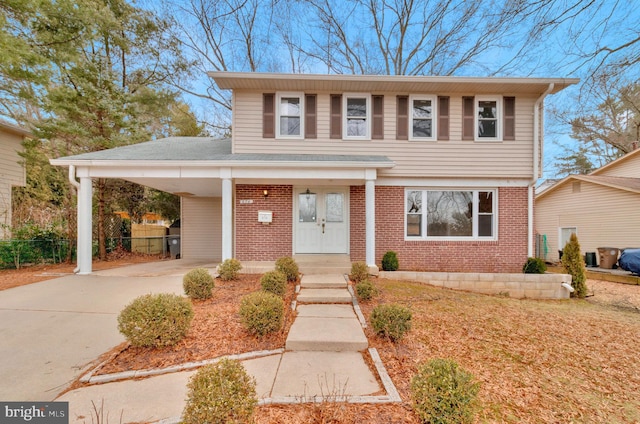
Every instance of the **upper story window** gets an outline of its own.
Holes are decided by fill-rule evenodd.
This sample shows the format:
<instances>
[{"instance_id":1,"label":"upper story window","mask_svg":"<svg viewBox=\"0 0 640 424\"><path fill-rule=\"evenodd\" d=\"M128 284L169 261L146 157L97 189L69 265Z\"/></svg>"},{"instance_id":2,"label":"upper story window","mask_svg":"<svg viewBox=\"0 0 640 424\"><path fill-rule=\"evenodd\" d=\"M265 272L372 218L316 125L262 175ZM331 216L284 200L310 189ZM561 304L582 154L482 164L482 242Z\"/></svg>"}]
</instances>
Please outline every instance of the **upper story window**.
<instances>
[{"instance_id":1,"label":"upper story window","mask_svg":"<svg viewBox=\"0 0 640 424\"><path fill-rule=\"evenodd\" d=\"M436 96L411 96L410 101L410 108L411 108L409 116L410 121L409 126L410 129L409 140L436 140Z\"/></svg>"},{"instance_id":2,"label":"upper story window","mask_svg":"<svg viewBox=\"0 0 640 424\"><path fill-rule=\"evenodd\" d=\"M343 94L343 125L345 130L343 136L346 139L370 139L371 117L370 96L367 94Z\"/></svg>"},{"instance_id":3,"label":"upper story window","mask_svg":"<svg viewBox=\"0 0 640 424\"><path fill-rule=\"evenodd\" d=\"M304 133L304 93L277 93L277 111L278 115L276 121L276 133L279 138L302 138Z\"/></svg>"},{"instance_id":4,"label":"upper story window","mask_svg":"<svg viewBox=\"0 0 640 424\"><path fill-rule=\"evenodd\" d=\"M463 97L463 129L462 140L491 141L515 140L515 97L489 96L479 96L475 97Z\"/></svg>"},{"instance_id":5,"label":"upper story window","mask_svg":"<svg viewBox=\"0 0 640 424\"><path fill-rule=\"evenodd\" d=\"M495 190L432 190L406 189L405 194L405 235L407 239L468 240L495 240L497 224Z\"/></svg>"},{"instance_id":6,"label":"upper story window","mask_svg":"<svg viewBox=\"0 0 640 424\"><path fill-rule=\"evenodd\" d=\"M478 140L497 141L502 139L502 128L500 118L502 114L501 107L501 99L499 98L477 97L475 105L476 107L476 115L477 119L476 124L476 139Z\"/></svg>"}]
</instances>

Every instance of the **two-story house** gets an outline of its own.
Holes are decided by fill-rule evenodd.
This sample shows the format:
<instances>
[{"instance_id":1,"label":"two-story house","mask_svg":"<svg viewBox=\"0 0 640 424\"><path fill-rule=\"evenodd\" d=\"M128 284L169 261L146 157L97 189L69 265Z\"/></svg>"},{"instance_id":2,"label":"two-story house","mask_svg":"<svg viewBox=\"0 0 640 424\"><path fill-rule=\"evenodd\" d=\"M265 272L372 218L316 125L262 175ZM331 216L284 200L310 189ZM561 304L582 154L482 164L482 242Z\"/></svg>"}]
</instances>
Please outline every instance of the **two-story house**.
<instances>
[{"instance_id":1,"label":"two-story house","mask_svg":"<svg viewBox=\"0 0 640 424\"><path fill-rule=\"evenodd\" d=\"M171 138L53 160L53 164L70 167L70 178L79 188L79 272L90 272L91 197L91 179L98 177L123 178L182 196L182 258L223 259L234 257L242 261L270 261L286 255L323 253L349 255L351 261L364 261L374 268L387 250L397 251L401 268L433 271L518 272L533 249L533 185L542 172L544 98L578 82L574 79L278 74L216 72L209 74L221 90L232 90L232 137L229 141L209 138Z\"/></svg>"},{"instance_id":2,"label":"two-story house","mask_svg":"<svg viewBox=\"0 0 640 424\"><path fill-rule=\"evenodd\" d=\"M29 137L33 137L29 131L17 125L0 120L0 239L10 237L10 228L12 224L12 187L26 185L26 172L24 167L21 163L22 159L19 154L23 149L22 144L25 138Z\"/></svg>"}]
</instances>

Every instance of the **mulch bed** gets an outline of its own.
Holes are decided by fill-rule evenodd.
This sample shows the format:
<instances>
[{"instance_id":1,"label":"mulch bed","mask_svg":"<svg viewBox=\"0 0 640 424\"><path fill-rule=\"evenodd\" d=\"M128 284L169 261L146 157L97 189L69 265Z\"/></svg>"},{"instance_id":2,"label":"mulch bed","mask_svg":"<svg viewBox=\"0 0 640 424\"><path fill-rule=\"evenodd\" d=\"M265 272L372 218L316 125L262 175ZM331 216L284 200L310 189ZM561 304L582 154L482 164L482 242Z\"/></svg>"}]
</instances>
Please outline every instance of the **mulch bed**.
<instances>
[{"instance_id":1,"label":"mulch bed","mask_svg":"<svg viewBox=\"0 0 640 424\"><path fill-rule=\"evenodd\" d=\"M270 350L284 347L287 335L294 318L290 305L294 297L295 288L293 283L288 284L285 300L285 317L283 329L276 333L260 338L248 332L241 322L239 312L240 299L249 293L260 290L260 275L252 274L241 274L237 280L229 281L216 280L212 298L204 301L193 301L194 317L189 332L185 338L174 346L159 348L134 347L129 345L119 346L114 351L121 351L97 371L96 375L132 370L161 368L184 363L211 359L226 355L243 353L260 350Z\"/></svg>"}]
</instances>

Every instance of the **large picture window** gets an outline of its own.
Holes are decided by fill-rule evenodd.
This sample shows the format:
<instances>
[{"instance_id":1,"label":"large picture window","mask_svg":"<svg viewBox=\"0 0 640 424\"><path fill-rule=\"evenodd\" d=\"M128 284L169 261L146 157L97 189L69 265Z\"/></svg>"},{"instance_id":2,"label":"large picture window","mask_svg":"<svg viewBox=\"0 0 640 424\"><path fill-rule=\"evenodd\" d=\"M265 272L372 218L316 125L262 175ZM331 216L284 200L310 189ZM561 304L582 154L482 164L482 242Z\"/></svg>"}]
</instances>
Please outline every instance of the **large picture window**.
<instances>
[{"instance_id":1,"label":"large picture window","mask_svg":"<svg viewBox=\"0 0 640 424\"><path fill-rule=\"evenodd\" d=\"M494 190L433 190L409 189L405 191L406 219L406 237L412 239L452 239L456 240L465 239L494 239L496 235L496 202Z\"/></svg>"},{"instance_id":2,"label":"large picture window","mask_svg":"<svg viewBox=\"0 0 640 424\"><path fill-rule=\"evenodd\" d=\"M304 97L303 93L279 93L277 97L277 111L278 115L276 121L276 132L279 138L302 138L304 133L304 109Z\"/></svg>"}]
</instances>

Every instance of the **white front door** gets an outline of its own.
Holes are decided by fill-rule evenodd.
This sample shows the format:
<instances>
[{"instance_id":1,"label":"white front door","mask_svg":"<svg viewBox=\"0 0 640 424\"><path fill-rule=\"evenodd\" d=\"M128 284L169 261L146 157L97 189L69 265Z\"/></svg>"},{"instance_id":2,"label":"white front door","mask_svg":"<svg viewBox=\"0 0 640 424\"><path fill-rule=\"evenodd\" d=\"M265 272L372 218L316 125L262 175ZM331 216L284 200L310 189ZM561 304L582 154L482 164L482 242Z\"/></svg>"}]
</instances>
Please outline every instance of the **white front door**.
<instances>
[{"instance_id":1,"label":"white front door","mask_svg":"<svg viewBox=\"0 0 640 424\"><path fill-rule=\"evenodd\" d=\"M348 253L348 188L338 187L334 188L309 189L305 188L296 189L294 202L296 210L294 218L295 222L295 253L301 254L306 253L329 253L344 254Z\"/></svg>"}]
</instances>

